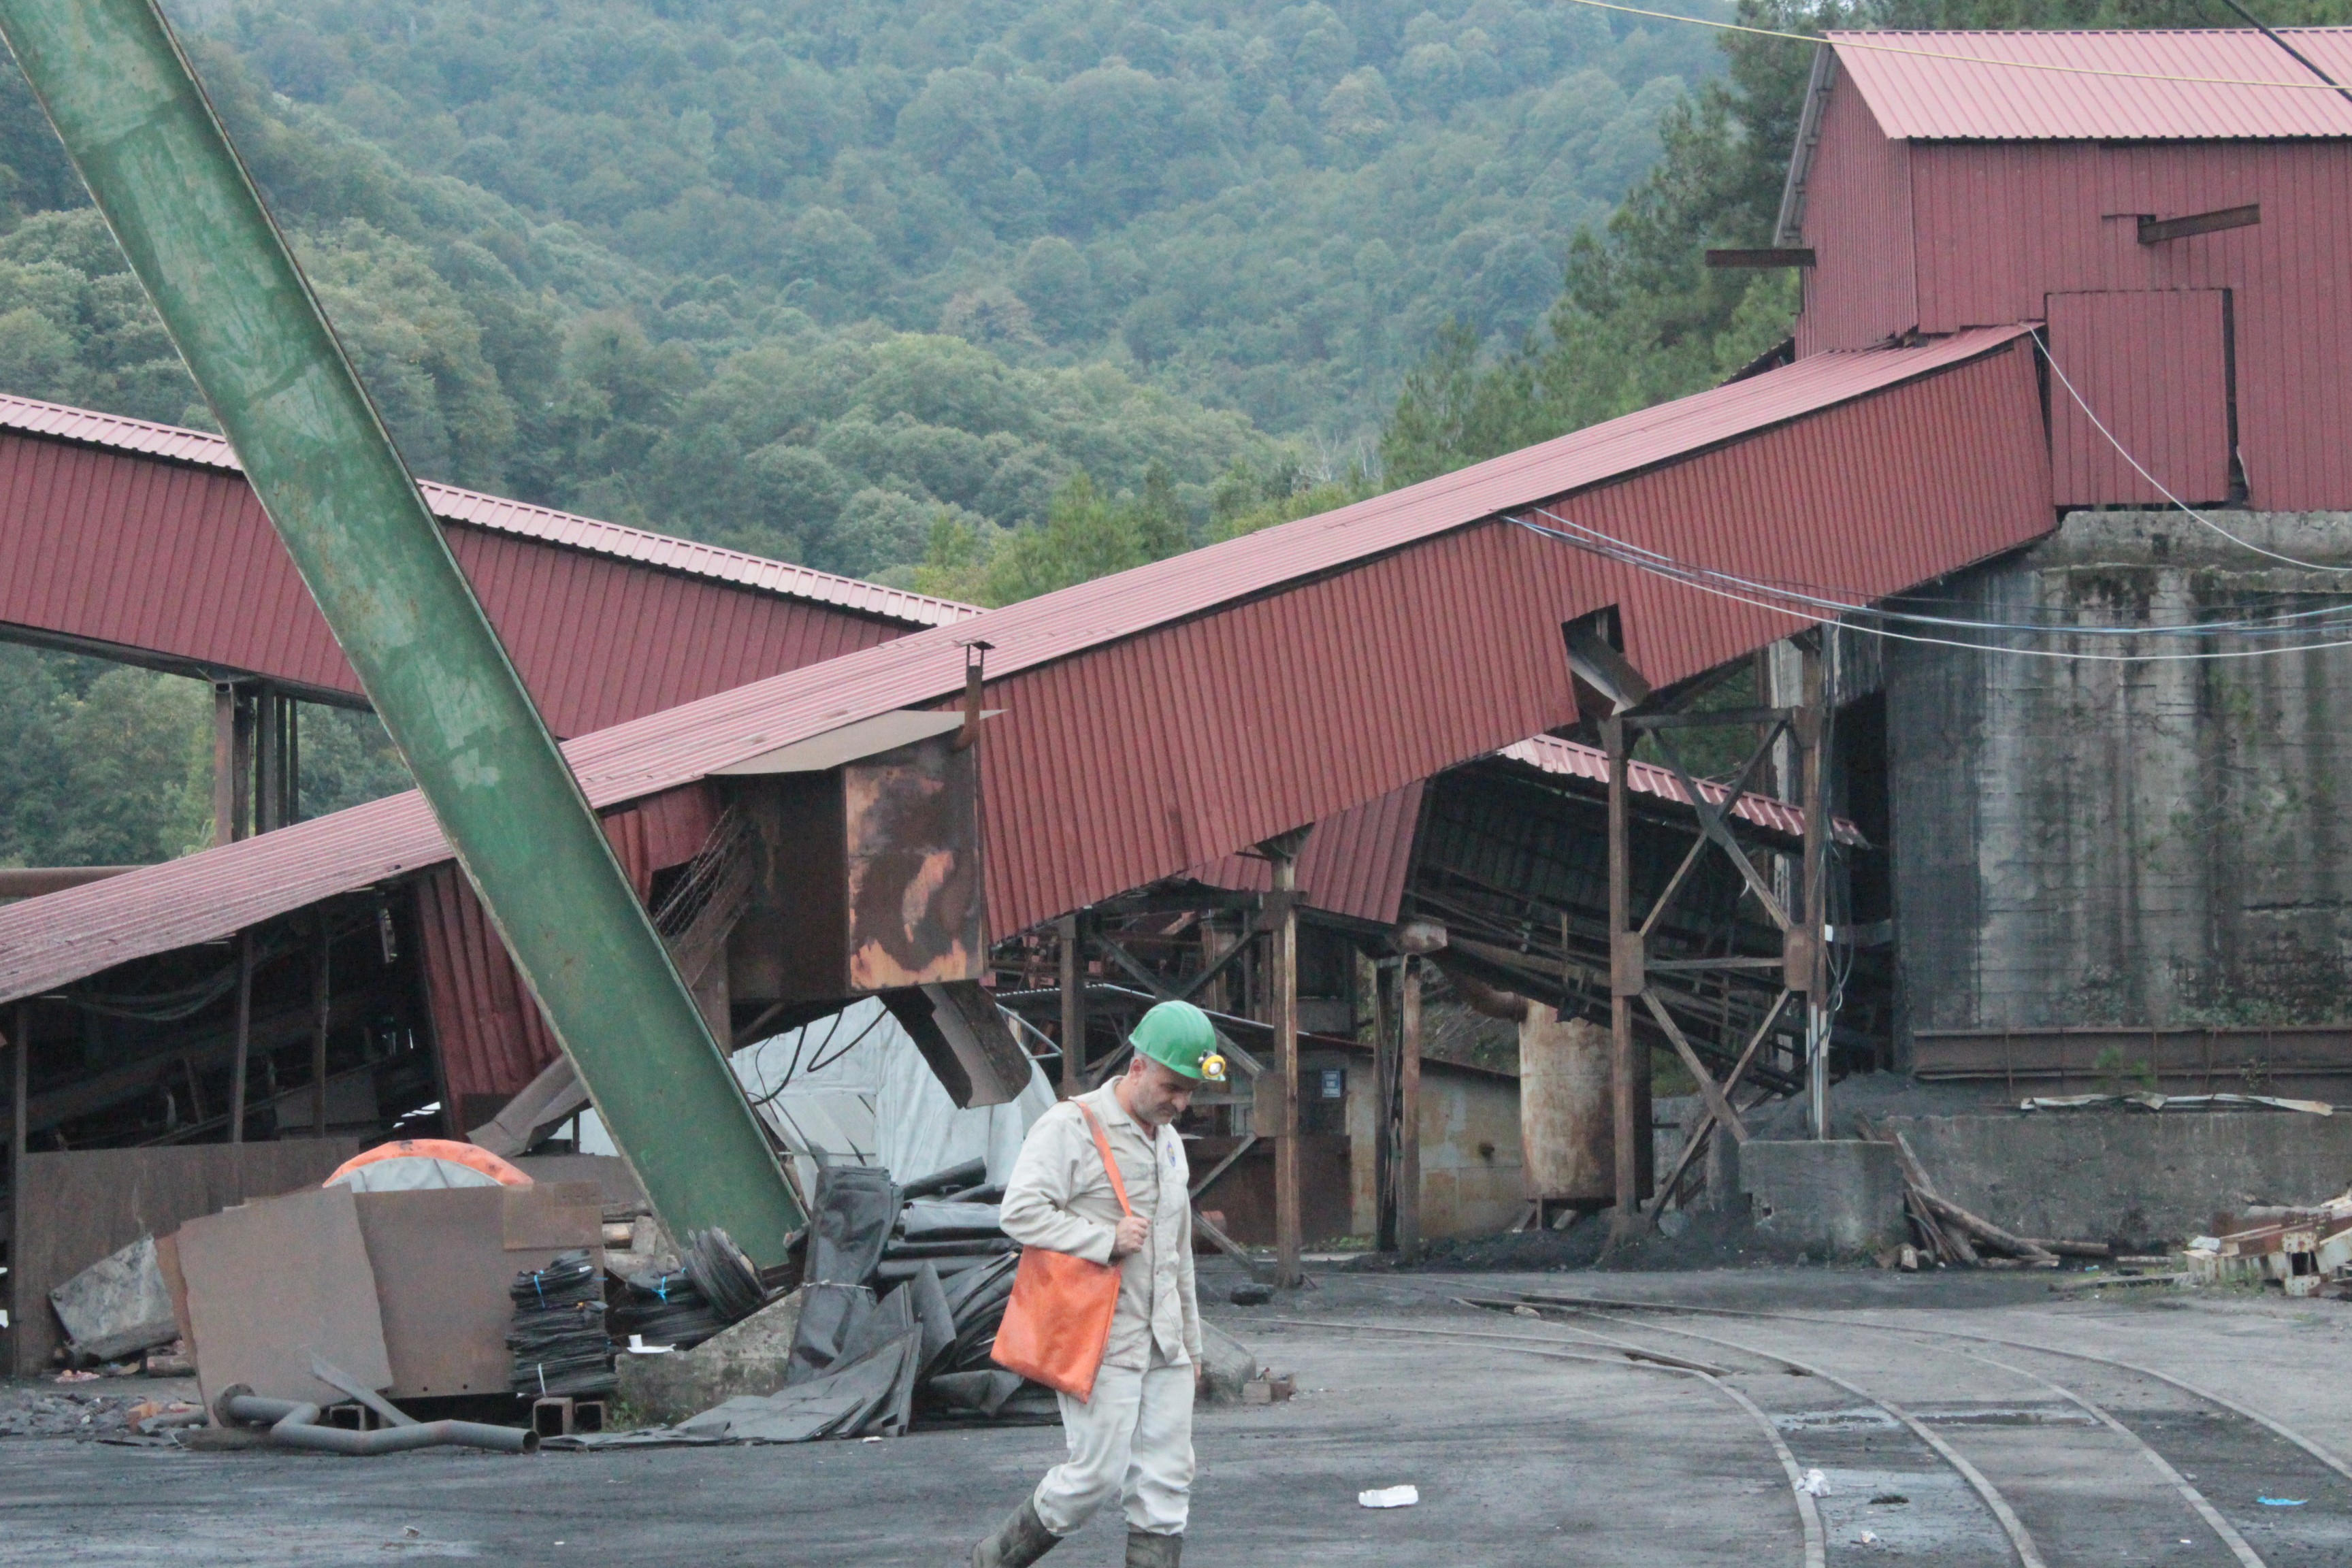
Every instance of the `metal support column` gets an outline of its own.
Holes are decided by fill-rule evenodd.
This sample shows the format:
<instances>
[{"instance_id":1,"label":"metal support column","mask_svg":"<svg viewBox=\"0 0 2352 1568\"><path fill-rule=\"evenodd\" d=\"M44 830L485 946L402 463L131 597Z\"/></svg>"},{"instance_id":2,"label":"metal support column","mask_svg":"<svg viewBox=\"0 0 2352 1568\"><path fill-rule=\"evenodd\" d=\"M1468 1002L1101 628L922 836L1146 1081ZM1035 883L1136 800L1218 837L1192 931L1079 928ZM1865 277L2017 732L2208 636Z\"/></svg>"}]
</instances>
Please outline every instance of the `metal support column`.
<instances>
[{"instance_id":1,"label":"metal support column","mask_svg":"<svg viewBox=\"0 0 2352 1568\"><path fill-rule=\"evenodd\" d=\"M1279 905L1271 932L1271 1018L1276 1047L1274 1076L1281 1100L1275 1152L1276 1285L1294 1288L1301 1283L1302 1226L1298 1160L1298 1052L1296 842L1265 847L1272 867L1273 893L1268 901ZM1262 1094L1266 1079L1262 1075L1255 1086Z\"/></svg>"},{"instance_id":2,"label":"metal support column","mask_svg":"<svg viewBox=\"0 0 2352 1568\"><path fill-rule=\"evenodd\" d=\"M1633 1007L1647 982L1642 971L1643 940L1632 922L1627 766L1629 749L1626 727L1621 717L1603 718L1601 727L1610 771L1607 816L1612 1010L1612 1089L1615 1208L1612 1235L1628 1235L1641 1225L1641 1205L1647 1194L1642 1185L1644 1147L1650 1134L1646 1118L1648 1057L1634 1037Z\"/></svg>"},{"instance_id":3,"label":"metal support column","mask_svg":"<svg viewBox=\"0 0 2352 1568\"><path fill-rule=\"evenodd\" d=\"M802 1216L763 1131L483 612L153 0L0 0L0 31L151 300L532 993L671 1234L720 1225L758 1266L779 1265Z\"/></svg>"},{"instance_id":4,"label":"metal support column","mask_svg":"<svg viewBox=\"0 0 2352 1568\"><path fill-rule=\"evenodd\" d=\"M1369 971L1372 1011L1375 1097L1374 1132L1375 1249L1383 1252L1394 1251L1397 1244L1396 1179L1398 1163L1397 1110L1401 1037L1392 1026L1398 1015L1391 994L1390 964L1360 959Z\"/></svg>"},{"instance_id":5,"label":"metal support column","mask_svg":"<svg viewBox=\"0 0 2352 1568\"><path fill-rule=\"evenodd\" d=\"M26 1176L29 1124L29 1066L31 1006L20 1002L14 1011L9 1048L12 1100L9 1152L10 1258L8 1299L10 1310L10 1364L18 1362L16 1348L24 1342L22 1327L32 1308L22 1285L27 1275L24 1264L28 1211L26 1196ZM12 1369L19 1375L26 1375L31 1369L16 1364Z\"/></svg>"},{"instance_id":6,"label":"metal support column","mask_svg":"<svg viewBox=\"0 0 2352 1568\"><path fill-rule=\"evenodd\" d=\"M234 1043L229 1115L229 1142L234 1145L244 1142L251 1031L251 999L254 960L252 930L248 928L239 932L237 940L237 976L235 994Z\"/></svg>"},{"instance_id":7,"label":"metal support column","mask_svg":"<svg viewBox=\"0 0 2352 1568\"><path fill-rule=\"evenodd\" d=\"M1824 626L1803 648L1802 683L1803 701L1799 722L1807 832L1803 840L1801 887L1802 977L1806 984L1808 1123L1814 1140L1830 1137L1829 1087L1830 1031L1826 920L1827 848L1831 827L1827 807L1827 738L1829 727L1824 700L1824 643L1834 633Z\"/></svg>"},{"instance_id":8,"label":"metal support column","mask_svg":"<svg viewBox=\"0 0 2352 1568\"><path fill-rule=\"evenodd\" d=\"M312 970L313 1021L311 1063L311 1127L313 1138L324 1138L327 1127L326 1081L328 1067L328 1039L331 1010L330 976L331 926L322 910Z\"/></svg>"},{"instance_id":9,"label":"metal support column","mask_svg":"<svg viewBox=\"0 0 2352 1568\"><path fill-rule=\"evenodd\" d=\"M1066 915L1057 922L1061 1018L1060 1098L1070 1099L1084 1091L1087 1016L1086 995L1087 967L1081 916Z\"/></svg>"},{"instance_id":10,"label":"metal support column","mask_svg":"<svg viewBox=\"0 0 2352 1568\"><path fill-rule=\"evenodd\" d=\"M1415 1263L1420 1256L1422 1181L1420 1091L1422 1056L1422 996L1418 958L1407 954L1399 967L1399 1141L1397 1163L1397 1247L1400 1262Z\"/></svg>"}]
</instances>

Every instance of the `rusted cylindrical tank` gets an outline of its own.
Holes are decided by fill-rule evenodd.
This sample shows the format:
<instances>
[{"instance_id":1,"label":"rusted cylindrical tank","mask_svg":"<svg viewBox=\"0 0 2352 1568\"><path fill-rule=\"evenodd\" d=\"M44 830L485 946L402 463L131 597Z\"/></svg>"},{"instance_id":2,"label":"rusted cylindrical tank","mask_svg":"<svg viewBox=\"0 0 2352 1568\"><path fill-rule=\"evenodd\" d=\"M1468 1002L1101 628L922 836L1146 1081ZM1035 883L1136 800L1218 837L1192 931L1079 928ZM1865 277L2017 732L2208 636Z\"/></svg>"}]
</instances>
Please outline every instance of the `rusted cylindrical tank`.
<instances>
[{"instance_id":1,"label":"rusted cylindrical tank","mask_svg":"<svg viewBox=\"0 0 2352 1568\"><path fill-rule=\"evenodd\" d=\"M1531 1003L1519 1026L1520 1101L1527 1196L1545 1202L1601 1207L1614 1200L1613 1136L1609 1031L1582 1019L1560 1020L1552 1009Z\"/></svg>"}]
</instances>

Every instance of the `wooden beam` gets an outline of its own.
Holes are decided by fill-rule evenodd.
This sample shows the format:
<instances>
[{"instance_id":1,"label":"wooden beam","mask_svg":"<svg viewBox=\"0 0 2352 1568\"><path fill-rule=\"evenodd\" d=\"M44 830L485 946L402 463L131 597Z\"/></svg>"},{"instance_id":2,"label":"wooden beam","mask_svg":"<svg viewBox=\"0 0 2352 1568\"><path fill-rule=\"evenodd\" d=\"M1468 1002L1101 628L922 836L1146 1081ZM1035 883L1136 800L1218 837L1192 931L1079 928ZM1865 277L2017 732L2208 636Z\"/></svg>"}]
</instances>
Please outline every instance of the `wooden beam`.
<instances>
[{"instance_id":1,"label":"wooden beam","mask_svg":"<svg viewBox=\"0 0 2352 1568\"><path fill-rule=\"evenodd\" d=\"M25 1330L14 1326L25 1323L32 1308L23 1283L29 1276L25 1265L27 1213L25 1198L27 1143L29 1135L29 1066L31 1004L20 1001L14 1010L9 1047L12 1097L9 1177L11 1270L9 1290L11 1349L23 1342Z\"/></svg>"},{"instance_id":2,"label":"wooden beam","mask_svg":"<svg viewBox=\"0 0 2352 1568\"><path fill-rule=\"evenodd\" d=\"M1754 248L1710 248L1704 253L1707 268L1720 269L1767 269L1812 267L1816 265L1816 251L1811 247L1758 247Z\"/></svg>"},{"instance_id":3,"label":"wooden beam","mask_svg":"<svg viewBox=\"0 0 2352 1568\"><path fill-rule=\"evenodd\" d=\"M1400 1134L1398 1153L1397 1244L1401 1262L1417 1262L1421 1250L1422 1162L1421 1157L1421 1081L1423 1016L1419 959L1408 955L1401 963L1399 976L1400 1041L1398 1064Z\"/></svg>"},{"instance_id":4,"label":"wooden beam","mask_svg":"<svg viewBox=\"0 0 2352 1568\"><path fill-rule=\"evenodd\" d=\"M1296 900L1296 839L1287 838L1267 849L1280 910L1271 932L1271 1020L1276 1038L1275 1077L1281 1103L1275 1153L1276 1284L1286 1288L1301 1284L1302 1219L1299 1185L1298 1130L1297 916ZM1254 1088L1262 1094L1266 1083L1262 1077Z\"/></svg>"},{"instance_id":5,"label":"wooden beam","mask_svg":"<svg viewBox=\"0 0 2352 1568\"><path fill-rule=\"evenodd\" d=\"M1360 955L1358 962L1370 972L1375 1060L1374 1165L1374 1241L1377 1251L1391 1252L1396 1247L1396 1200L1397 1109L1401 1038L1391 1024L1393 1011L1387 996L1390 982L1381 964Z\"/></svg>"}]
</instances>

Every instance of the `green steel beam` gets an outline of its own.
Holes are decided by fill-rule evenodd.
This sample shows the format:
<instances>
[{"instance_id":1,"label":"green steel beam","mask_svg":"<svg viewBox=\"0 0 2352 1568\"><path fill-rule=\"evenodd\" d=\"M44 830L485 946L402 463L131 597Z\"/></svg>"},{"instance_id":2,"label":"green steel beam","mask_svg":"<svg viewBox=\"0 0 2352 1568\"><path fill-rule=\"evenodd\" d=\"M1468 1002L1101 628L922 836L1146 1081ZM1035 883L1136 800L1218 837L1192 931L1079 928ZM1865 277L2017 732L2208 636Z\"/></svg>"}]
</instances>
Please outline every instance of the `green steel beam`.
<instances>
[{"instance_id":1,"label":"green steel beam","mask_svg":"<svg viewBox=\"0 0 2352 1568\"><path fill-rule=\"evenodd\" d=\"M153 0L0 0L0 29L240 458L251 482L617 1142L672 1233L719 1224L761 1266L782 1262L786 1236L803 1222L768 1141L357 379Z\"/></svg>"}]
</instances>

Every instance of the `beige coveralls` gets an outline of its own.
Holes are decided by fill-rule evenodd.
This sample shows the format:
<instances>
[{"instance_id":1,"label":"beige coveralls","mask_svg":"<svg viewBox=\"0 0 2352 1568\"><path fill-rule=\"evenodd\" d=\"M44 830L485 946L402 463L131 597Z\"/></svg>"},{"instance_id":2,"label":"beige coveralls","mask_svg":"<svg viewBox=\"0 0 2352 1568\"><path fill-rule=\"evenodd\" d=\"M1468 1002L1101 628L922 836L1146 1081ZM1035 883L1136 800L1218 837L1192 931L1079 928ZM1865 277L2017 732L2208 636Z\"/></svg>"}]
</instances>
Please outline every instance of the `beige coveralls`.
<instances>
[{"instance_id":1,"label":"beige coveralls","mask_svg":"<svg viewBox=\"0 0 2352 1568\"><path fill-rule=\"evenodd\" d=\"M1069 1459L1045 1476L1034 1497L1040 1521L1058 1537L1077 1531L1118 1489L1130 1528L1155 1535L1183 1531L1193 1466L1191 1433L1195 1365L1202 1354L1194 1281L1187 1158L1173 1126L1148 1129L1119 1108L1113 1083L1080 1098L1102 1123L1135 1213L1151 1222L1148 1244L1120 1262L1120 1289L1105 1358L1087 1401L1059 1395ZM1000 1207L1003 1229L1019 1243L1108 1263L1121 1210L1077 1102L1063 1102L1041 1116L1025 1139Z\"/></svg>"}]
</instances>

